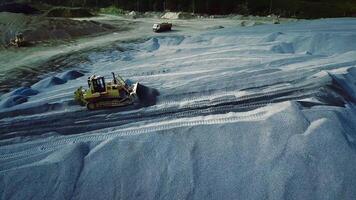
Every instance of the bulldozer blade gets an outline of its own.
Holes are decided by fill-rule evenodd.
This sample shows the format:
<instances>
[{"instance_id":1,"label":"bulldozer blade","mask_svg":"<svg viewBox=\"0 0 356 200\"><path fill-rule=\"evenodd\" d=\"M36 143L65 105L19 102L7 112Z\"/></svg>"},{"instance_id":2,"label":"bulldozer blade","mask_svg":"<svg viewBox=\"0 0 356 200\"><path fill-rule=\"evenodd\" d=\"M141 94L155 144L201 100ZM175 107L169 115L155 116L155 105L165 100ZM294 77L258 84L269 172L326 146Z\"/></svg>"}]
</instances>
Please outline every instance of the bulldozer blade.
<instances>
[{"instance_id":1,"label":"bulldozer blade","mask_svg":"<svg viewBox=\"0 0 356 200\"><path fill-rule=\"evenodd\" d=\"M151 88L138 83L133 87L136 87L136 94L138 98L140 104L141 104L144 106L150 106L155 105L157 100L157 96L159 96L159 93L157 89ZM134 90L135 92L135 89Z\"/></svg>"}]
</instances>

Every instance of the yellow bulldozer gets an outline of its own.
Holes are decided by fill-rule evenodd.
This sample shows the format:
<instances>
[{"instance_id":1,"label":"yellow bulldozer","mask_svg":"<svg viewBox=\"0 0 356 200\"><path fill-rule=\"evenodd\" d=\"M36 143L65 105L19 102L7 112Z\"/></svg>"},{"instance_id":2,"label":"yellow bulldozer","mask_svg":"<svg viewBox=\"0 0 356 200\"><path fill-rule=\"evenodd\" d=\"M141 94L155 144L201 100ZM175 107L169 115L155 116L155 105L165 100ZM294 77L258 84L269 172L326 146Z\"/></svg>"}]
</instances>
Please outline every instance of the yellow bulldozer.
<instances>
[{"instance_id":1,"label":"yellow bulldozer","mask_svg":"<svg viewBox=\"0 0 356 200\"><path fill-rule=\"evenodd\" d=\"M26 41L23 34L21 33L17 33L19 34L16 34L15 38L11 39L9 44L8 46L20 47L24 47L29 46L29 42Z\"/></svg>"},{"instance_id":2,"label":"yellow bulldozer","mask_svg":"<svg viewBox=\"0 0 356 200\"><path fill-rule=\"evenodd\" d=\"M84 89L81 85L74 93L74 98L80 105L85 106L90 110L94 110L104 108L116 107L125 106L132 104L137 100L137 90L139 86L139 82L131 85L128 85L118 74L117 78L112 71L113 79L111 82L105 82L105 78L102 76L93 75L88 78L88 89Z\"/></svg>"}]
</instances>

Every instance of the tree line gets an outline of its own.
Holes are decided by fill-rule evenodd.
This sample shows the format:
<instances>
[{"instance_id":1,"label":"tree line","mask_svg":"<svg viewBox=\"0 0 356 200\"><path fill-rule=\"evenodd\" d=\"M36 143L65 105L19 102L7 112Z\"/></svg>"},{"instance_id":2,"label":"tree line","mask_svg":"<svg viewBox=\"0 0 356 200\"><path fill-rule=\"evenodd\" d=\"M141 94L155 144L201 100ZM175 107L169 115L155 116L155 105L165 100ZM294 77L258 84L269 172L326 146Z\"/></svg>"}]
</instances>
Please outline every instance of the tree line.
<instances>
[{"instance_id":1,"label":"tree line","mask_svg":"<svg viewBox=\"0 0 356 200\"><path fill-rule=\"evenodd\" d=\"M197 13L214 14L226 14L237 13L245 15L253 14L254 15L263 15L274 14L287 17L304 17L308 18L319 17L330 17L351 16L356 14L356 0L27 0L33 3L43 3L60 6L83 7L97 8L113 6L126 10L133 10L141 12L150 11L181 11Z\"/></svg>"}]
</instances>

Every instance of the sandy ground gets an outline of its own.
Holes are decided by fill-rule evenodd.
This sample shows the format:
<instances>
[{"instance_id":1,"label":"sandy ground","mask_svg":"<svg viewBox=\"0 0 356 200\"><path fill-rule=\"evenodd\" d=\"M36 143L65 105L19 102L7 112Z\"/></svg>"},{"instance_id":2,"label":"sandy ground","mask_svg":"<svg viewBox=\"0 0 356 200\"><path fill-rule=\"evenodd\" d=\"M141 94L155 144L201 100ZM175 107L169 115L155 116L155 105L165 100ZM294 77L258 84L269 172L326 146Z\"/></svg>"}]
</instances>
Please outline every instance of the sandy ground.
<instances>
[{"instance_id":1,"label":"sandy ground","mask_svg":"<svg viewBox=\"0 0 356 200\"><path fill-rule=\"evenodd\" d=\"M1 85L0 92L5 92L12 88L23 84L16 77L26 77L23 82L28 82L32 83L38 80L37 77L46 72L46 68L56 69L60 69L62 64L65 68L65 60L68 56L80 58L82 54L93 49L104 49L114 42L123 41L121 42L136 40L144 38L148 38L158 34L152 33L152 24L158 22L164 22L168 21L174 23L173 31L169 33L162 33L165 35L172 35L176 34L189 35L196 34L202 31L233 27L252 26L265 23L269 24L273 23L273 19L256 17L244 18L239 17L219 18L206 18L186 20L174 19L176 20L160 19L156 17L150 18L140 18L134 19L124 16L102 15L98 17L84 18L76 18L72 20L85 21L95 21L101 23L108 24L119 29L106 34L101 34L96 36L84 37L64 42L58 41L50 41L44 44L40 44L33 47L16 49L17 48L5 49L0 49L0 81ZM86 60L75 59L75 61L69 59L66 63L79 64ZM291 21L287 19L281 22Z\"/></svg>"},{"instance_id":2,"label":"sandy ground","mask_svg":"<svg viewBox=\"0 0 356 200\"><path fill-rule=\"evenodd\" d=\"M356 81L356 45L356 23L356 19L327 19L246 27L242 27L233 19L200 19L171 21L177 26L171 33L156 34L151 32L151 24L157 19L129 19L140 27L124 32L83 39L60 49L51 47L38 51L44 61L62 52L64 64L85 52L83 56L84 63L59 66L59 71L47 69L37 82L27 87L18 87L0 98L0 196L4 199L25 199L29 197L38 199L253 199L356 199L356 150ZM155 104L148 106L137 103L128 107L90 111L73 102L73 91L80 86L86 86L87 77L93 74L101 74L109 81L113 71L121 75L130 82L139 82L147 87L147 94L154 89L159 91ZM37 53L29 57L28 62L35 62ZM109 20L104 15L100 20ZM109 17L114 21L119 18Z\"/></svg>"}]
</instances>

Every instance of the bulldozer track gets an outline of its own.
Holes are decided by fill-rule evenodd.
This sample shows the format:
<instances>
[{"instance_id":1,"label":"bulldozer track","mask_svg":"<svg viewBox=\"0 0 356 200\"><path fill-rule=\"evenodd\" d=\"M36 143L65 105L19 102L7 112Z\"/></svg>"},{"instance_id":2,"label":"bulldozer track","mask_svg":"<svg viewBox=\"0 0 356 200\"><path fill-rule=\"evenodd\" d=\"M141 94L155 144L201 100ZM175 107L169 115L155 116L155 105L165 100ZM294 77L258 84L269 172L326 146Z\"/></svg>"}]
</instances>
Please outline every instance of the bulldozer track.
<instances>
[{"instance_id":1,"label":"bulldozer track","mask_svg":"<svg viewBox=\"0 0 356 200\"><path fill-rule=\"evenodd\" d=\"M241 116L233 116L235 117L224 116L212 119L203 119L191 121L184 121L174 122L174 119L181 118L201 116L213 114L219 114L229 112L246 111L262 107L274 103L303 98L310 96L317 93L317 91L310 90L309 92L301 93L300 92L293 96L283 96L276 99L266 99L257 103L255 102L240 104L238 102L230 103L225 102L225 105L217 105L204 108L206 109L188 110L175 113L176 114L162 116L162 113L159 114L161 118L167 117L172 121L165 124L154 125L154 123L141 127L133 128L126 128L114 130L107 125L106 128L98 130L92 130L93 133L88 135L76 135L68 136L71 138L59 139L54 142L45 142L43 143L22 151L12 153L2 152L0 146L0 153L2 153L0 159L4 161L8 159L20 158L43 152L41 153L54 151L64 145L70 144L100 141L120 136L130 136L155 132L182 127L216 124L231 123L246 120L257 120L262 118L266 113L266 111L262 111L258 113L245 115L241 112ZM272 94L268 94L264 96L269 96ZM168 112L169 108L165 111ZM104 133L97 133L102 132Z\"/></svg>"},{"instance_id":2,"label":"bulldozer track","mask_svg":"<svg viewBox=\"0 0 356 200\"><path fill-rule=\"evenodd\" d=\"M13 122L10 125L6 123L0 125L1 131L7 131L8 133L0 135L0 139L4 139L18 136L39 135L44 132L56 132L65 135L90 131L110 127L119 126L144 120L147 120L163 118L167 119L181 117L191 117L201 115L216 114L230 112L240 112L249 110L264 106L270 103L275 103L290 100L295 100L311 96L319 92L314 85L312 85L306 88L293 88L276 91L245 96L240 98L238 97L222 98L210 100L194 101L182 106L173 105L162 109L155 109L143 110L127 114L128 113L117 113L109 115L100 114L100 112L90 115L76 116L78 115L66 116L61 121L60 116L48 117L36 120L29 120ZM33 128L29 130L29 127L35 127Z\"/></svg>"},{"instance_id":3,"label":"bulldozer track","mask_svg":"<svg viewBox=\"0 0 356 200\"><path fill-rule=\"evenodd\" d=\"M141 134L145 134L164 130L177 128L191 126L204 125L219 124L228 123L232 123L245 120L257 120L263 117L266 111L260 111L262 112L252 114L244 115L229 117L224 116L212 119L200 119L192 121L181 121L177 122L173 121L163 124L155 125L150 125L142 127L122 129L112 131L108 134L78 135L73 136L70 138L61 138L54 142L45 142L34 147L29 148L22 151L14 152L1 152L1 146L0 149L1 154L0 158L4 163L7 160L19 159L25 157L35 154L49 152L53 151L60 148L62 145L71 144L98 141L98 142L120 136L131 136Z\"/></svg>"},{"instance_id":4,"label":"bulldozer track","mask_svg":"<svg viewBox=\"0 0 356 200\"><path fill-rule=\"evenodd\" d=\"M316 71L309 71L307 72L299 70L300 72L295 73L291 74L283 75L278 76L278 78L273 78L260 80L256 77L252 80L249 78L242 79L243 81L237 85L233 85L229 87L225 87L221 89L215 89L196 92L183 93L163 96L159 98L158 102L161 104L170 104L183 101L189 101L201 99L203 95L208 96L212 96L221 93L229 93L233 92L237 90L245 90L251 87L252 82L255 87L261 87L269 86L265 84L266 82L279 81L272 84L275 85L278 83L282 83L295 82L299 79L304 79L309 76L305 75L307 74L312 75ZM288 90L296 87L286 88ZM306 87L305 84L304 86L300 86L300 88ZM258 86L259 82L262 85ZM273 76L270 73L269 76ZM243 98L248 98L244 96Z\"/></svg>"},{"instance_id":5,"label":"bulldozer track","mask_svg":"<svg viewBox=\"0 0 356 200\"><path fill-rule=\"evenodd\" d=\"M234 92L226 92L213 94L209 96L195 96L191 98L187 99L183 100L189 102L185 105L180 106L183 108L191 108L198 107L202 105L215 105L227 102L233 102L246 103L256 101L256 99L266 99L271 98L275 96L281 96L286 95L289 93L306 91L307 90L311 90L320 87L318 84L311 84L307 86L293 87L278 90L260 93L255 94L251 94L239 97L236 96L232 94ZM182 102L180 101L167 101L163 103L166 104L179 104ZM214 100L210 98L215 97Z\"/></svg>"},{"instance_id":6,"label":"bulldozer track","mask_svg":"<svg viewBox=\"0 0 356 200\"><path fill-rule=\"evenodd\" d=\"M269 78L259 81L256 76L252 81L250 78L245 79L241 85L241 83L237 85L232 83L230 87L226 87L218 89L214 89L201 91L184 93L174 94L172 95L158 96L158 104L163 105L173 104L177 104L183 101L197 101L206 98L212 98L218 96L222 96L231 95L232 93L236 93L236 91L243 91L247 89L252 82L257 88L256 83L260 82L263 84L259 86L262 87L269 86L262 83L268 82L279 80L277 83L295 82L300 79L305 79L306 74L312 75L317 71L313 70L307 71L297 70L292 75L290 74L278 75L278 78ZM0 112L0 121L5 118L12 116L14 117L20 115L24 116L27 115L31 115L45 112L50 111L53 109L63 109L62 105L58 103L54 103L38 106L35 110L33 109L28 110L28 109L21 110ZM258 76L267 76L265 74ZM245 99L245 96L240 97ZM80 112L75 114L80 115ZM276 73L273 77L277 76ZM268 76L272 76L270 73ZM105 111L102 112L105 113Z\"/></svg>"}]
</instances>

